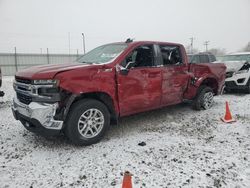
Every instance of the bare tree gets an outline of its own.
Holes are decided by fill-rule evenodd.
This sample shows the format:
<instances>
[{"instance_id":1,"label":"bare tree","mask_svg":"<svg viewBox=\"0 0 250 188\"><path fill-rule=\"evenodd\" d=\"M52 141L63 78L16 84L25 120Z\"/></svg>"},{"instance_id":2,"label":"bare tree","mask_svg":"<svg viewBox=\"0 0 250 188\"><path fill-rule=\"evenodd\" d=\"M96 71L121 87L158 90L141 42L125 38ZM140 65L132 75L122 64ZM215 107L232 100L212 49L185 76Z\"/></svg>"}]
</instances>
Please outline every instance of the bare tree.
<instances>
[{"instance_id":1,"label":"bare tree","mask_svg":"<svg viewBox=\"0 0 250 188\"><path fill-rule=\"evenodd\" d=\"M187 53L190 54L195 54L199 52L200 51L196 48L192 48L192 47L193 46L189 45L185 47Z\"/></svg>"},{"instance_id":2,"label":"bare tree","mask_svg":"<svg viewBox=\"0 0 250 188\"><path fill-rule=\"evenodd\" d=\"M250 42L248 42L248 44L241 50L244 52L250 52Z\"/></svg>"},{"instance_id":3,"label":"bare tree","mask_svg":"<svg viewBox=\"0 0 250 188\"><path fill-rule=\"evenodd\" d=\"M211 48L213 49L209 49L208 51L216 56L219 56L227 54L226 53L226 49L222 48Z\"/></svg>"}]
</instances>

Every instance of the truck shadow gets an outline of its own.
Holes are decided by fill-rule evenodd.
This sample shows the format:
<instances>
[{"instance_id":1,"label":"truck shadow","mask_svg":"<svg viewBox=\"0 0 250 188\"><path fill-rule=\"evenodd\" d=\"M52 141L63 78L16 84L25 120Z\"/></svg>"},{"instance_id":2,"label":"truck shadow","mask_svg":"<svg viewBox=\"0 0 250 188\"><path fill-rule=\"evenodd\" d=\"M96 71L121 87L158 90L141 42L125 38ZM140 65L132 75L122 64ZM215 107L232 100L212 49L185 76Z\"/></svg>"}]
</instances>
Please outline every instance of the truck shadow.
<instances>
[{"instance_id":1,"label":"truck shadow","mask_svg":"<svg viewBox=\"0 0 250 188\"><path fill-rule=\"evenodd\" d=\"M132 135L137 135L144 132L159 132L157 133L167 132L170 134L179 134L183 136L190 137L206 137L209 135L211 135L216 126L214 125L219 121L219 117L216 119L211 119L210 114L213 110L213 109L225 104L219 101L214 103L214 107L212 109L201 111L197 111L193 110L191 104L187 102L150 111L140 113L126 117L120 118L118 124L114 125L111 125L104 138L98 143L94 145L86 147L93 147L97 145L102 145L105 141L105 143L112 142L117 139L128 138ZM72 148L83 148L81 147L75 146L62 134L56 137L46 138L34 134L27 131L25 131L25 134L33 136L27 136L26 140L27 139L37 147L41 147L39 145L46 148L55 148L59 147L68 148L68 147Z\"/></svg>"},{"instance_id":2,"label":"truck shadow","mask_svg":"<svg viewBox=\"0 0 250 188\"><path fill-rule=\"evenodd\" d=\"M180 104L163 108L146 112L140 113L133 115L121 118L118 123L119 124L111 125L103 139L98 143L94 145L90 146L86 146L83 148L90 147L94 147L95 145L102 144L102 142L107 142L111 141L112 143L113 138L119 138L135 134L144 130L150 129L150 127L154 127L154 125L158 125L166 121L166 119L173 121L176 121L176 113L178 117L189 111L192 111L190 104L186 103ZM58 136L54 137L43 137L30 132L24 129L23 135L26 141L23 141L33 144L33 147L38 148L36 147L43 148L51 148L49 149L55 148L62 147L66 149L70 147L71 148L82 148L82 146L75 146L67 139L65 135L62 134Z\"/></svg>"},{"instance_id":3,"label":"truck shadow","mask_svg":"<svg viewBox=\"0 0 250 188\"><path fill-rule=\"evenodd\" d=\"M139 134L143 132L147 132L149 133L156 132L158 133L167 132L170 134L179 134L183 136L188 136L202 137L210 134L214 128L213 123L217 121L216 119L205 118L210 115L208 111L197 111L193 110L191 105L188 103L184 103L176 105L167 107L147 112L145 112L130 116L121 118L119 122L118 126L112 126L106 137L109 139L116 138L126 137L130 135L134 135ZM215 106L221 105L216 103L215 103Z\"/></svg>"}]
</instances>

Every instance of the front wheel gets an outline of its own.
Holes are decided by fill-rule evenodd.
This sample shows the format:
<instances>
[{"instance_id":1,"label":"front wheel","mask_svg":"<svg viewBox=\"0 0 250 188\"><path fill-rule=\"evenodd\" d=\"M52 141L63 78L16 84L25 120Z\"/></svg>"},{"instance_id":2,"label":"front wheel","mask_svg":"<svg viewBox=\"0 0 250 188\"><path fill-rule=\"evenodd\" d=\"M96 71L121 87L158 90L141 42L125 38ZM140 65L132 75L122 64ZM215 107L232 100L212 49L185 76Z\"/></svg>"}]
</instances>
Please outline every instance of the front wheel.
<instances>
[{"instance_id":1,"label":"front wheel","mask_svg":"<svg viewBox=\"0 0 250 188\"><path fill-rule=\"evenodd\" d=\"M206 86L201 86L199 89L197 94L193 102L193 105L194 109L199 110L203 109L205 110L210 109L214 102L213 98L214 96L213 90L210 87Z\"/></svg>"},{"instance_id":2,"label":"front wheel","mask_svg":"<svg viewBox=\"0 0 250 188\"><path fill-rule=\"evenodd\" d=\"M66 126L64 131L66 135L74 144L79 145L90 145L96 143L100 140L101 140L109 126L110 122L110 114L107 108L104 104L99 101L91 99L83 99L73 104L73 105L66 121Z\"/></svg>"}]
</instances>

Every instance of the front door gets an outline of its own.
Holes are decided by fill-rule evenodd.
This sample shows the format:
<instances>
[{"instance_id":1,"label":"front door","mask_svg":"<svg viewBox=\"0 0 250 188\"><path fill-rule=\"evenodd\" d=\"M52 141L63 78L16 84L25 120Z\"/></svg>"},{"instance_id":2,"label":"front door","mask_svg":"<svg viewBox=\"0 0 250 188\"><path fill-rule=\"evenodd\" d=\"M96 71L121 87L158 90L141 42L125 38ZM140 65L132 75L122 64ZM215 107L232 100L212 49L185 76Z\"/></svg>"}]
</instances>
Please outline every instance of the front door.
<instances>
[{"instance_id":1,"label":"front door","mask_svg":"<svg viewBox=\"0 0 250 188\"><path fill-rule=\"evenodd\" d=\"M161 99L161 83L162 79L161 74L161 68L156 66L156 60L154 50L154 45L143 45L145 46L140 46L134 49L130 55L128 55L124 62L121 63L124 68L128 63L130 63L128 74L124 75L119 72L117 73L118 91L119 104L121 116L127 115L159 107Z\"/></svg>"}]
</instances>

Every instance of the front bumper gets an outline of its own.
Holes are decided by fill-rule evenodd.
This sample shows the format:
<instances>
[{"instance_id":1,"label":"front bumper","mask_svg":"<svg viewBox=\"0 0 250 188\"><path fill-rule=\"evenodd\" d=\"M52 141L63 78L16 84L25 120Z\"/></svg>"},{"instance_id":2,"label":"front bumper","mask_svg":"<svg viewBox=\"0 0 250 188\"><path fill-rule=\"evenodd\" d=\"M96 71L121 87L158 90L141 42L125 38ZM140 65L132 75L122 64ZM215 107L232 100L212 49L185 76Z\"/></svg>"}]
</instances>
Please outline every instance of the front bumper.
<instances>
[{"instance_id":1,"label":"front bumper","mask_svg":"<svg viewBox=\"0 0 250 188\"><path fill-rule=\"evenodd\" d=\"M225 83L225 87L229 89L247 89L249 86L248 85L250 77L250 72L246 72L248 73L236 74L232 74L232 76L227 78L226 77Z\"/></svg>"},{"instance_id":2,"label":"front bumper","mask_svg":"<svg viewBox=\"0 0 250 188\"><path fill-rule=\"evenodd\" d=\"M249 88L249 86L245 85L239 85L234 81L226 81L225 84L225 89L230 89L241 90L245 90Z\"/></svg>"},{"instance_id":3,"label":"front bumper","mask_svg":"<svg viewBox=\"0 0 250 188\"><path fill-rule=\"evenodd\" d=\"M61 131L63 125L63 121L57 120L54 119L58 105L58 103L50 104L44 103L32 102L28 105L21 103L16 97L13 99L12 110L13 114L16 120L20 120L26 128L32 132L46 136L49 136L57 134Z\"/></svg>"}]
</instances>

